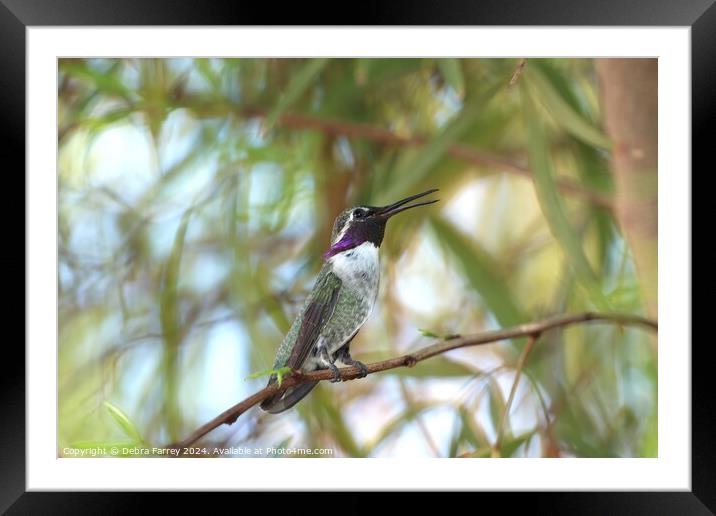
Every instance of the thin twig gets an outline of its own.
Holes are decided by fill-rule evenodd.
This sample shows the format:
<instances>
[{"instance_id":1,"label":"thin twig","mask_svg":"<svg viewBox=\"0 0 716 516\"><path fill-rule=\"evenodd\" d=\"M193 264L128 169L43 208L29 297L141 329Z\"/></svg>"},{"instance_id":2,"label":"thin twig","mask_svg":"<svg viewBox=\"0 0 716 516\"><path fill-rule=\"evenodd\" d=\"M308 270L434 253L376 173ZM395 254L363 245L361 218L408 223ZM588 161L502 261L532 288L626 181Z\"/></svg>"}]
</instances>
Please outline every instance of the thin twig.
<instances>
[{"instance_id":1,"label":"thin twig","mask_svg":"<svg viewBox=\"0 0 716 516\"><path fill-rule=\"evenodd\" d=\"M518 62L517 66L509 83L510 87L517 83L518 80L525 66L527 59L525 58L521 58Z\"/></svg>"},{"instance_id":2,"label":"thin twig","mask_svg":"<svg viewBox=\"0 0 716 516\"><path fill-rule=\"evenodd\" d=\"M529 336L528 341L519 358L516 368L515 376L504 411L501 418L497 432L497 435L493 452L493 456L501 456L501 451L502 439L506 423L515 395L526 360L534 345L538 337L537 333Z\"/></svg>"},{"instance_id":3,"label":"thin twig","mask_svg":"<svg viewBox=\"0 0 716 516\"><path fill-rule=\"evenodd\" d=\"M641 316L622 314L606 314L586 312L584 313L558 316L506 329L485 332L477 334L457 337L444 340L405 355L367 365L369 374L402 367L413 367L419 362L455 349L481 345L516 338L541 334L550 330L579 323L602 321L623 325L636 325L658 330L658 322ZM328 369L306 373L294 372L285 378L280 387L276 383L268 386L226 410L194 431L182 441L169 445L168 448L182 448L192 444L214 429L224 424L233 424L240 415L270 396L302 383L333 379L333 372ZM356 379L361 375L361 370L356 367L340 368L341 376L344 381Z\"/></svg>"}]
</instances>

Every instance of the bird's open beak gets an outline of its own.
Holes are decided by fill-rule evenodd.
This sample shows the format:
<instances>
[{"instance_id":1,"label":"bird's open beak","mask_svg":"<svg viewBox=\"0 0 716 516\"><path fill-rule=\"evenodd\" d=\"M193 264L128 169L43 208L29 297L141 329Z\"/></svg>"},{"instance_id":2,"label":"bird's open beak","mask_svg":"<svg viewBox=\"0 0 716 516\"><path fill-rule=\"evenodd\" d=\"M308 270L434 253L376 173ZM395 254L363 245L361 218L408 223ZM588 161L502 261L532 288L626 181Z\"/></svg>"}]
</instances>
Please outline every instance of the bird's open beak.
<instances>
[{"instance_id":1,"label":"bird's open beak","mask_svg":"<svg viewBox=\"0 0 716 516\"><path fill-rule=\"evenodd\" d=\"M396 214L411 208L427 205L437 202L438 200L433 200L421 202L413 204L407 204L410 202L419 198L438 191L438 189L432 189L427 191L411 196L384 207L378 209L376 214L386 220Z\"/></svg>"}]
</instances>

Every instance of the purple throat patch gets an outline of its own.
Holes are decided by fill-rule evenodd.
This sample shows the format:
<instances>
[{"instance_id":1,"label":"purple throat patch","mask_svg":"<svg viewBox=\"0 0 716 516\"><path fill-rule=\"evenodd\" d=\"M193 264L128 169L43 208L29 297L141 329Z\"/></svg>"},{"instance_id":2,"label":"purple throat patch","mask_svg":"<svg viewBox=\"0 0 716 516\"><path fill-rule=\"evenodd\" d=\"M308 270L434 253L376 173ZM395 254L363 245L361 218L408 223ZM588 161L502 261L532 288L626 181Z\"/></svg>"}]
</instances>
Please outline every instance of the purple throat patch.
<instances>
[{"instance_id":1,"label":"purple throat patch","mask_svg":"<svg viewBox=\"0 0 716 516\"><path fill-rule=\"evenodd\" d=\"M357 246L357 242L353 240L350 236L346 235L342 239L331 246L329 250L322 255L324 259L328 259L337 254Z\"/></svg>"}]
</instances>

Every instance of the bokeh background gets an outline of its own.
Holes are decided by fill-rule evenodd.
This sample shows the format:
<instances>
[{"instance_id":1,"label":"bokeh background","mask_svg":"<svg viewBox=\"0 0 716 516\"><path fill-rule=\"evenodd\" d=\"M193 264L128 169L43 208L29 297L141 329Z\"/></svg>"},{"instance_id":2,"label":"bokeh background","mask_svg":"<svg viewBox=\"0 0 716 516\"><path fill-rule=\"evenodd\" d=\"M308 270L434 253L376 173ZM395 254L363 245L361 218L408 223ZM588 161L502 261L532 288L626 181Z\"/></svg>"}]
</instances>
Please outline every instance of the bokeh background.
<instances>
[{"instance_id":1,"label":"bokeh background","mask_svg":"<svg viewBox=\"0 0 716 516\"><path fill-rule=\"evenodd\" d=\"M58 449L133 442L155 447L178 441L207 420L265 385L266 378L246 379L252 373L270 368L275 350L312 285L328 243L333 217L346 206L360 203L383 204L429 188L440 188L438 204L404 213L390 222L381 251L382 273L378 306L351 346L353 357L366 362L385 359L434 342L433 335L468 334L585 310L655 315L656 222L655 217L656 168L635 188L622 181L612 134L626 134L641 105L623 121L609 117L610 102L635 84L641 99L656 91L655 75L619 82L620 68L588 59L245 59L63 59L58 62L59 302ZM508 416L503 418L524 339L453 351L410 368L396 369L339 385L323 382L292 411L273 417L254 407L231 426L221 426L199 442L203 446L332 448L335 457L648 457L657 455L657 356L655 335L638 328L592 323L544 333L527 359Z\"/></svg>"}]
</instances>

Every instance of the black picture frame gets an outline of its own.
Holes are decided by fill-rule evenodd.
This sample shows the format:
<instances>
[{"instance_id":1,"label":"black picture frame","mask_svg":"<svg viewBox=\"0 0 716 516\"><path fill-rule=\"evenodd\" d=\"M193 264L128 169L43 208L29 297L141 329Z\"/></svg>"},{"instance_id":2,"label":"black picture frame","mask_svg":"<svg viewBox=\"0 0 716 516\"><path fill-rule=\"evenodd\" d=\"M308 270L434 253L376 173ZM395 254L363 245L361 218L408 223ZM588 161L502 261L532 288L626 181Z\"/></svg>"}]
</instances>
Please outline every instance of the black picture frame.
<instances>
[{"instance_id":1,"label":"black picture frame","mask_svg":"<svg viewBox=\"0 0 716 516\"><path fill-rule=\"evenodd\" d=\"M546 0L534 1L502 0L421 2L400 0L364 2L347 17L336 16L339 10L329 9L335 17L320 24L338 25L523 25L690 26L692 39L692 155L694 163L703 162L712 141L707 139L716 113L716 0L692 0L676 2L665 0ZM5 156L16 158L6 170L6 178L21 177L13 171L25 170L25 30L31 26L72 25L281 25L301 21L310 25L318 25L315 10L305 3L270 3L216 2L157 0L110 2L99 0L0 0L0 128ZM692 488L691 492L589 493L533 493L512 498L525 502L536 511L552 514L711 514L716 512L716 448L712 439L716 432L716 400L707 381L712 366L706 355L709 342L692 347L693 394L692 417ZM0 477L0 510L11 514L98 513L124 513L148 508L143 498L129 493L25 492L25 358L16 338L5 341L1 392L3 420L0 431L2 473ZM4 254L7 274L18 261L25 267L25 246ZM18 218L13 203L3 203L8 225ZM8 322L21 319L11 312L25 306L15 301L6 310ZM170 499L183 504L183 496L160 496L166 510L171 507ZM421 498L406 497L405 503L409 505ZM353 505L343 497L340 506ZM663 344L686 346L689 342ZM674 173L691 174L688 169ZM487 503L482 493L480 505Z\"/></svg>"}]
</instances>

